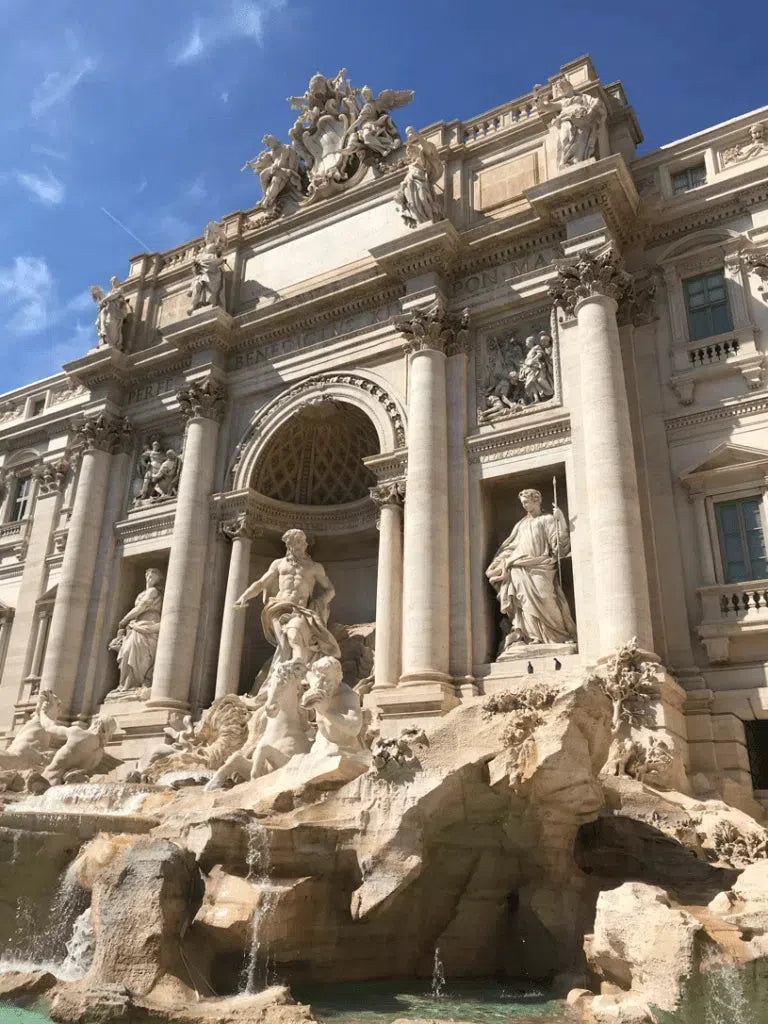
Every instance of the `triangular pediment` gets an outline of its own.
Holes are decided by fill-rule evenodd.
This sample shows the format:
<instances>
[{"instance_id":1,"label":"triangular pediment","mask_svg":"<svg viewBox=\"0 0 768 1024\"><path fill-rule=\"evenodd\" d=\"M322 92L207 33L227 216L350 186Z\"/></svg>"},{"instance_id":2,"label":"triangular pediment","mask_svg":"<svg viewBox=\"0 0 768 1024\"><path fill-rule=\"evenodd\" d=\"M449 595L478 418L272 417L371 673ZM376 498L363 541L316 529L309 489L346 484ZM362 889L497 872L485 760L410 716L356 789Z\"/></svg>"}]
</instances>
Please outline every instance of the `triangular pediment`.
<instances>
[{"instance_id":1,"label":"triangular pediment","mask_svg":"<svg viewBox=\"0 0 768 1024\"><path fill-rule=\"evenodd\" d=\"M731 442L726 442L719 445L708 454L703 460L683 471L680 475L680 479L684 481L694 477L699 478L713 474L719 474L737 470L746 470L750 468L764 471L768 464L768 451L735 444Z\"/></svg>"},{"instance_id":2,"label":"triangular pediment","mask_svg":"<svg viewBox=\"0 0 768 1024\"><path fill-rule=\"evenodd\" d=\"M37 605L54 603L56 598L58 585L56 584L43 594L37 601Z\"/></svg>"}]
</instances>

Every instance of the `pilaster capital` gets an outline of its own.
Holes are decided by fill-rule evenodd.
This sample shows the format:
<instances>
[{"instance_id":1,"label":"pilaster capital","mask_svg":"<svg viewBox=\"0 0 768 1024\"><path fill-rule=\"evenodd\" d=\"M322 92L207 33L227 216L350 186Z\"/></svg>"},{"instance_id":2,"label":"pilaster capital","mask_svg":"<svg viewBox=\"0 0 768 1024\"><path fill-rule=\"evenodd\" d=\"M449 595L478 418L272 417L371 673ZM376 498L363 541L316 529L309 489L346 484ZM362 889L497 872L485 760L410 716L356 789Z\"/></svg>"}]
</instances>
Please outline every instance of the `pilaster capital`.
<instances>
[{"instance_id":1,"label":"pilaster capital","mask_svg":"<svg viewBox=\"0 0 768 1024\"><path fill-rule=\"evenodd\" d=\"M223 418L226 400L226 388L210 376L204 379L192 380L177 391L176 396L183 414L187 420L201 418L210 419L220 423Z\"/></svg>"},{"instance_id":2,"label":"pilaster capital","mask_svg":"<svg viewBox=\"0 0 768 1024\"><path fill-rule=\"evenodd\" d=\"M104 413L98 415L86 417L74 426L74 432L77 440L81 442L83 451L87 452L99 450L113 454L132 449L134 437L133 429L127 418L116 418Z\"/></svg>"},{"instance_id":3,"label":"pilaster capital","mask_svg":"<svg viewBox=\"0 0 768 1024\"><path fill-rule=\"evenodd\" d=\"M582 300L602 296L613 299L620 304L632 298L634 290L634 279L624 266L624 262L612 244L597 252L584 252L573 258L553 261L558 275L549 287L549 295L554 305L559 307L569 316L575 315L577 304Z\"/></svg>"},{"instance_id":4,"label":"pilaster capital","mask_svg":"<svg viewBox=\"0 0 768 1024\"><path fill-rule=\"evenodd\" d=\"M257 526L253 514L248 511L243 511L232 519L220 522L220 530L223 536L232 541L239 539L252 540L255 538L263 535L263 529Z\"/></svg>"},{"instance_id":5,"label":"pilaster capital","mask_svg":"<svg viewBox=\"0 0 768 1024\"><path fill-rule=\"evenodd\" d=\"M430 350L451 354L467 346L469 337L470 315L466 308L459 315L448 312L442 299L438 298L431 305L410 310L406 313L393 317L391 323L407 339L402 343L406 354Z\"/></svg>"},{"instance_id":6,"label":"pilaster capital","mask_svg":"<svg viewBox=\"0 0 768 1024\"><path fill-rule=\"evenodd\" d=\"M59 494L63 492L71 466L69 457L65 453L52 461L41 461L33 468L32 476L38 481L38 497L44 497L50 495Z\"/></svg>"},{"instance_id":7,"label":"pilaster capital","mask_svg":"<svg viewBox=\"0 0 768 1024\"><path fill-rule=\"evenodd\" d=\"M405 490L406 486L405 481L401 479L379 483L375 486L369 489L370 496L380 513L381 509L385 507L396 507L401 508L405 498Z\"/></svg>"}]
</instances>

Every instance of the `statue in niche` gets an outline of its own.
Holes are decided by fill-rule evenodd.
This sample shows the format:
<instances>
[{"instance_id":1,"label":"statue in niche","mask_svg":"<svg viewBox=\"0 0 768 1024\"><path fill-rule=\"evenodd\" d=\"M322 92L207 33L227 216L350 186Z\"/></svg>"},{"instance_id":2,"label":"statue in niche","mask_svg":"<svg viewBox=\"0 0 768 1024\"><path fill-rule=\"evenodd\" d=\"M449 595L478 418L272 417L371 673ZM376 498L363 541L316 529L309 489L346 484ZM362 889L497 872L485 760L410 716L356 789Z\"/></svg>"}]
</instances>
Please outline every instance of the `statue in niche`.
<instances>
[{"instance_id":1,"label":"statue in niche","mask_svg":"<svg viewBox=\"0 0 768 1024\"><path fill-rule=\"evenodd\" d=\"M242 169L249 167L259 176L264 198L256 205L257 217L262 224L281 215L284 200L299 201L307 190L307 175L298 150L294 146L281 143L275 136L268 134L263 137L262 141L267 148L252 160L247 162Z\"/></svg>"},{"instance_id":2,"label":"statue in niche","mask_svg":"<svg viewBox=\"0 0 768 1024\"><path fill-rule=\"evenodd\" d=\"M139 461L139 467L142 478L142 487L134 503L136 505L153 502L176 496L181 469L181 459L174 449L169 449L163 452L160 441L156 439L142 451Z\"/></svg>"},{"instance_id":3,"label":"statue in niche","mask_svg":"<svg viewBox=\"0 0 768 1024\"><path fill-rule=\"evenodd\" d=\"M193 263L194 276L188 294L192 301L187 314L192 314L197 308L219 306L224 308L224 270L227 260L220 254L226 241L226 234L222 223L211 222L205 227L203 251L195 256Z\"/></svg>"},{"instance_id":4,"label":"statue in niche","mask_svg":"<svg viewBox=\"0 0 768 1024\"><path fill-rule=\"evenodd\" d=\"M524 347L513 334L507 339L489 339L489 348L493 347L485 388L485 407L478 411L479 423L493 422L518 413L523 409L535 403L547 401L554 397L553 343L551 335L540 330L537 335L527 336Z\"/></svg>"},{"instance_id":5,"label":"statue in niche","mask_svg":"<svg viewBox=\"0 0 768 1024\"><path fill-rule=\"evenodd\" d=\"M401 185L395 194L395 204L406 224L414 228L423 223L439 221L443 215L443 207L442 202L435 189L435 184L443 174L443 164L435 145L409 126L406 130L406 161L408 169Z\"/></svg>"},{"instance_id":6,"label":"statue in niche","mask_svg":"<svg viewBox=\"0 0 768 1024\"><path fill-rule=\"evenodd\" d=\"M107 293L98 285L92 286L90 290L92 298L98 307L96 325L99 342L99 347L109 346L119 351L124 350L123 329L126 322L131 313L130 305L124 294L118 277L112 276L110 283L110 289Z\"/></svg>"},{"instance_id":7,"label":"statue in niche","mask_svg":"<svg viewBox=\"0 0 768 1024\"><path fill-rule=\"evenodd\" d=\"M164 574L157 568L148 568L145 574L146 587L137 596L133 607L120 621L117 635L109 645L109 649L116 652L120 678L115 693L124 694L151 686L159 634L163 594Z\"/></svg>"},{"instance_id":8,"label":"statue in niche","mask_svg":"<svg viewBox=\"0 0 768 1024\"><path fill-rule=\"evenodd\" d=\"M559 170L575 165L595 156L600 129L607 119L607 111L602 99L583 93L577 93L565 75L555 81L551 95L547 96L546 91L540 86L534 86L533 98L537 113L546 117L554 114L552 125L557 133L557 162Z\"/></svg>"},{"instance_id":9,"label":"statue in niche","mask_svg":"<svg viewBox=\"0 0 768 1024\"><path fill-rule=\"evenodd\" d=\"M272 562L265 574L248 587L235 603L235 608L244 610L251 598L263 593L262 625L265 637L276 649L273 666L288 660L298 660L308 665L323 654L338 657L340 653L338 643L327 627L330 604L336 592L322 565L313 561L307 552L307 541L303 530L291 529L284 534L282 539L286 547L285 556Z\"/></svg>"},{"instance_id":10,"label":"statue in niche","mask_svg":"<svg viewBox=\"0 0 768 1024\"><path fill-rule=\"evenodd\" d=\"M542 514L542 495L537 489L521 490L519 497L526 514L514 527L511 533L498 550L486 572L487 577L497 592L501 610L509 624L499 655L530 645L573 643L576 637L576 627L559 579L559 561L570 554L570 537L567 523L560 509L554 504L552 514Z\"/></svg>"}]
</instances>

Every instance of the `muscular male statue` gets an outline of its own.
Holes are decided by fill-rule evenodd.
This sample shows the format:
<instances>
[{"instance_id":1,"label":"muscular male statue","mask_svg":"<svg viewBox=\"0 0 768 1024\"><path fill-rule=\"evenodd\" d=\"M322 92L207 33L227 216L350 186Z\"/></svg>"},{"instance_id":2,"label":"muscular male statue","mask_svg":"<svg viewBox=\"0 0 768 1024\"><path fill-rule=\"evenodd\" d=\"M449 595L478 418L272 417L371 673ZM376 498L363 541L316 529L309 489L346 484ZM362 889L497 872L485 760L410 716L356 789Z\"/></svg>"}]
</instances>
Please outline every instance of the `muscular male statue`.
<instances>
[{"instance_id":1,"label":"muscular male statue","mask_svg":"<svg viewBox=\"0 0 768 1024\"><path fill-rule=\"evenodd\" d=\"M327 628L328 615L335 590L322 565L313 561L307 552L307 541L304 532L298 529L290 529L281 538L286 546L286 556L273 562L264 575L249 586L235 603L234 608L245 609L249 600L261 593L264 601L262 624L265 636L278 650L279 660L298 659L307 664L324 655L338 657L340 652L337 642Z\"/></svg>"}]
</instances>

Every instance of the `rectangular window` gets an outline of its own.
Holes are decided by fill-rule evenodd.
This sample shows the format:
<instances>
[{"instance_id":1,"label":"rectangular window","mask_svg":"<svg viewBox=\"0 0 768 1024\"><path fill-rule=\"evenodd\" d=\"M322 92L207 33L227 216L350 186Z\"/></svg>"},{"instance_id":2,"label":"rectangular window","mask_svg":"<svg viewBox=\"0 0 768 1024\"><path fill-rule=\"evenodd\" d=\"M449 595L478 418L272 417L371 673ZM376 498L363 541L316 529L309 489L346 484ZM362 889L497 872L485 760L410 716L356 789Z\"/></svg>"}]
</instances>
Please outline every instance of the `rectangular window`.
<instances>
[{"instance_id":1,"label":"rectangular window","mask_svg":"<svg viewBox=\"0 0 768 1024\"><path fill-rule=\"evenodd\" d=\"M30 416L33 417L41 415L45 408L45 396L32 401L30 408Z\"/></svg>"},{"instance_id":2,"label":"rectangular window","mask_svg":"<svg viewBox=\"0 0 768 1024\"><path fill-rule=\"evenodd\" d=\"M768 790L768 720L756 720L744 722L752 780L754 789Z\"/></svg>"},{"instance_id":3,"label":"rectangular window","mask_svg":"<svg viewBox=\"0 0 768 1024\"><path fill-rule=\"evenodd\" d=\"M28 513L32 482L31 477L22 477L17 480L13 501L11 507L11 521L19 521L25 519Z\"/></svg>"},{"instance_id":4,"label":"rectangular window","mask_svg":"<svg viewBox=\"0 0 768 1024\"><path fill-rule=\"evenodd\" d=\"M766 554L760 508L762 502L760 497L752 497L744 499L719 503L715 505L724 572L724 583L735 583L768 578L768 562Z\"/></svg>"},{"instance_id":5,"label":"rectangular window","mask_svg":"<svg viewBox=\"0 0 768 1024\"><path fill-rule=\"evenodd\" d=\"M726 285L723 270L718 270L701 276L688 279L683 282L685 293L689 327L691 340L698 340L729 332L733 326L727 298Z\"/></svg>"},{"instance_id":6,"label":"rectangular window","mask_svg":"<svg viewBox=\"0 0 768 1024\"><path fill-rule=\"evenodd\" d=\"M673 195L679 195L688 191L706 184L706 168L704 162L685 169L671 175L671 182Z\"/></svg>"}]
</instances>

